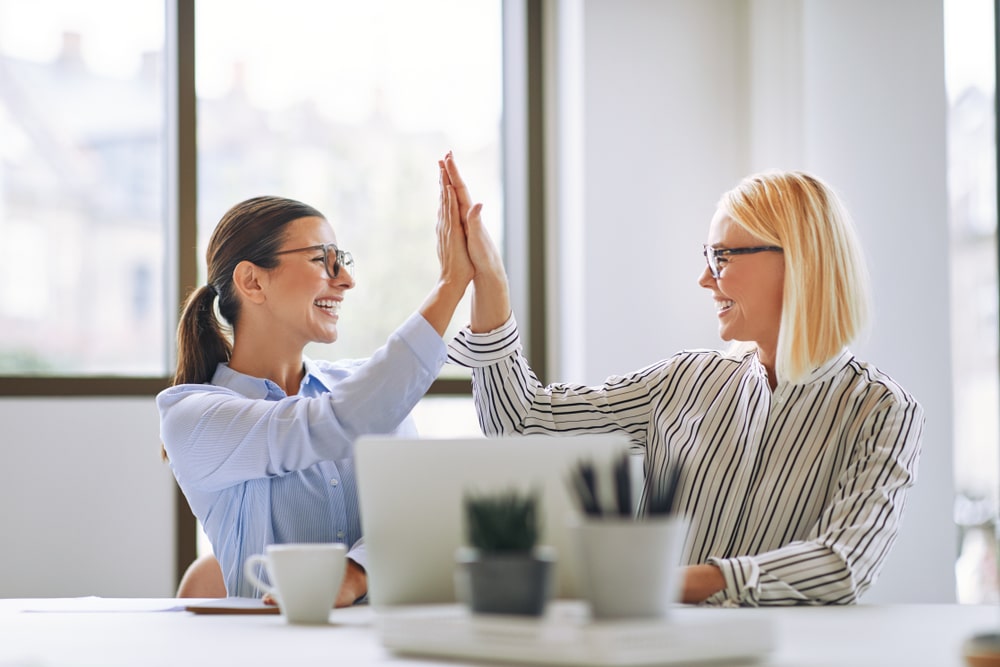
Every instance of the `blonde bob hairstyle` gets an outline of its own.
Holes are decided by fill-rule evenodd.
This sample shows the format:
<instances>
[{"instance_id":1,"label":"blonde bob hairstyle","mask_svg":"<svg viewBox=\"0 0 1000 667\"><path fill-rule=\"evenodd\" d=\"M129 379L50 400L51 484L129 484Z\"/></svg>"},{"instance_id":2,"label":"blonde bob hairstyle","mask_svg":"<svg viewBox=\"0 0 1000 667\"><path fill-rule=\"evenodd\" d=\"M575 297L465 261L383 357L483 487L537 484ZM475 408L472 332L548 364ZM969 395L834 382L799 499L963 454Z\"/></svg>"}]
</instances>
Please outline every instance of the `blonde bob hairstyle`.
<instances>
[{"instance_id":1,"label":"blonde bob hairstyle","mask_svg":"<svg viewBox=\"0 0 1000 667\"><path fill-rule=\"evenodd\" d=\"M838 354L867 327L870 308L869 282L864 256L849 214L833 190L817 178L802 172L769 171L747 177L720 199L719 207L739 225L767 244L781 246L785 263L782 311L776 354L776 372L780 380L796 383ZM755 346L751 343L739 343L734 347L742 351Z\"/></svg>"}]
</instances>

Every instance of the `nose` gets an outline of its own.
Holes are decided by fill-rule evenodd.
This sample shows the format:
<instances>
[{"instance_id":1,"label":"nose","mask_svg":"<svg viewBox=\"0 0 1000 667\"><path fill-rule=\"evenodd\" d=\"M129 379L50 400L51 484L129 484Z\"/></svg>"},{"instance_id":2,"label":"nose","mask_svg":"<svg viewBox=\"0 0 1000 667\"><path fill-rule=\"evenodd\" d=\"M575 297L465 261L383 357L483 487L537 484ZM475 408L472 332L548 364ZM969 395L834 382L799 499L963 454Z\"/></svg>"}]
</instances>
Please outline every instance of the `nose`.
<instances>
[{"instance_id":1,"label":"nose","mask_svg":"<svg viewBox=\"0 0 1000 667\"><path fill-rule=\"evenodd\" d=\"M716 287L717 281L712 275L710 269L707 264L706 265L698 278L698 284L702 287L710 290Z\"/></svg>"},{"instance_id":2,"label":"nose","mask_svg":"<svg viewBox=\"0 0 1000 667\"><path fill-rule=\"evenodd\" d=\"M356 281L351 271L345 266L340 266L337 277L332 279L332 282L337 286L343 289L350 289L356 287Z\"/></svg>"}]
</instances>

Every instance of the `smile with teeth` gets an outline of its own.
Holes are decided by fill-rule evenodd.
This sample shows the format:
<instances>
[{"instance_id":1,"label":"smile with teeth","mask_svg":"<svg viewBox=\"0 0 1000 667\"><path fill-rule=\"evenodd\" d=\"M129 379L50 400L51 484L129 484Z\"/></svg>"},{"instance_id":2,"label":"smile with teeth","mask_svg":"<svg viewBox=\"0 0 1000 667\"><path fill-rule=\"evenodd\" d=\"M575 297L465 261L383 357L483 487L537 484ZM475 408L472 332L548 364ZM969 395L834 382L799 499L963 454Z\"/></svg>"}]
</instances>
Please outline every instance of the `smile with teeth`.
<instances>
[{"instance_id":1,"label":"smile with teeth","mask_svg":"<svg viewBox=\"0 0 1000 667\"><path fill-rule=\"evenodd\" d=\"M720 313L724 312L731 308L734 304L734 301L730 300L717 300L716 303L717 312Z\"/></svg>"},{"instance_id":2,"label":"smile with teeth","mask_svg":"<svg viewBox=\"0 0 1000 667\"><path fill-rule=\"evenodd\" d=\"M335 315L339 314L341 305L341 302L331 299L317 299L314 303L315 306L325 310L330 314Z\"/></svg>"}]
</instances>

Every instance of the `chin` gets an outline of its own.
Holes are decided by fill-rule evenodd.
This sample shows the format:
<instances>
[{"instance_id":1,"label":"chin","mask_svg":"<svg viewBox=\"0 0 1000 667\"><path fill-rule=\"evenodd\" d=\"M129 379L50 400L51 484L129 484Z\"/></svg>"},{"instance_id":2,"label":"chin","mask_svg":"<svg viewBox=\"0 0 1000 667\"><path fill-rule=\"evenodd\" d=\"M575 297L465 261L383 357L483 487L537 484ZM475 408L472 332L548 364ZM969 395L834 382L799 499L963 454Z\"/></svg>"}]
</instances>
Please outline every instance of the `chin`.
<instances>
[{"instance_id":1,"label":"chin","mask_svg":"<svg viewBox=\"0 0 1000 667\"><path fill-rule=\"evenodd\" d=\"M335 329L335 331L326 333L318 337L314 342L325 344L330 344L336 342L338 338L338 333Z\"/></svg>"}]
</instances>

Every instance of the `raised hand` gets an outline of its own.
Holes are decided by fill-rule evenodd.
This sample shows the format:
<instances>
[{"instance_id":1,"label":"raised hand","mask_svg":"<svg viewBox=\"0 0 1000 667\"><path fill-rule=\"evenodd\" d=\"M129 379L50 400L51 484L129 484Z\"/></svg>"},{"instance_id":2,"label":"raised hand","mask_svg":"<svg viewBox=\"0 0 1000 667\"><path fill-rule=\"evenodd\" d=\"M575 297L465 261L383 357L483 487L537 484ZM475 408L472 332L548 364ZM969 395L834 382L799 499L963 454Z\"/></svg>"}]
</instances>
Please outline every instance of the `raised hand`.
<instances>
[{"instance_id":1,"label":"raised hand","mask_svg":"<svg viewBox=\"0 0 1000 667\"><path fill-rule=\"evenodd\" d=\"M468 236L468 250L471 259L476 268L475 279L479 282L485 278L506 281L506 276L500 252L482 222L481 213L483 204L479 203L472 204L469 190L459 171L453 156L449 151L444 160L446 182L451 184L458 199L459 214Z\"/></svg>"},{"instance_id":2,"label":"raised hand","mask_svg":"<svg viewBox=\"0 0 1000 667\"><path fill-rule=\"evenodd\" d=\"M470 257L467 242L467 236L460 213L460 201L445 169L443 162L439 162L440 197L436 229L437 237L437 253L441 268L441 279L446 282L453 282L464 289L473 278L475 269Z\"/></svg>"},{"instance_id":3,"label":"raised hand","mask_svg":"<svg viewBox=\"0 0 1000 667\"><path fill-rule=\"evenodd\" d=\"M467 238L459 211L459 199L447 175L443 161L439 161L440 194L436 228L437 242L436 247L441 270L438 282L418 311L440 335L444 336L454 313L475 273L475 268L468 253Z\"/></svg>"},{"instance_id":4,"label":"raised hand","mask_svg":"<svg viewBox=\"0 0 1000 667\"><path fill-rule=\"evenodd\" d=\"M460 213L463 225L467 219L468 213L473 205L471 199L468 188L465 183L460 174L451 151L449 151L443 160L439 162L446 178L446 183L450 183L455 189L458 200Z\"/></svg>"},{"instance_id":5,"label":"raised hand","mask_svg":"<svg viewBox=\"0 0 1000 667\"><path fill-rule=\"evenodd\" d=\"M443 175L446 187L450 187L455 194L460 217L466 233L468 254L474 267L471 327L474 332L492 331L504 323L511 313L508 282L500 251L488 233L481 216L482 203L472 204L468 188L461 176L452 154L448 152L442 164Z\"/></svg>"}]
</instances>

